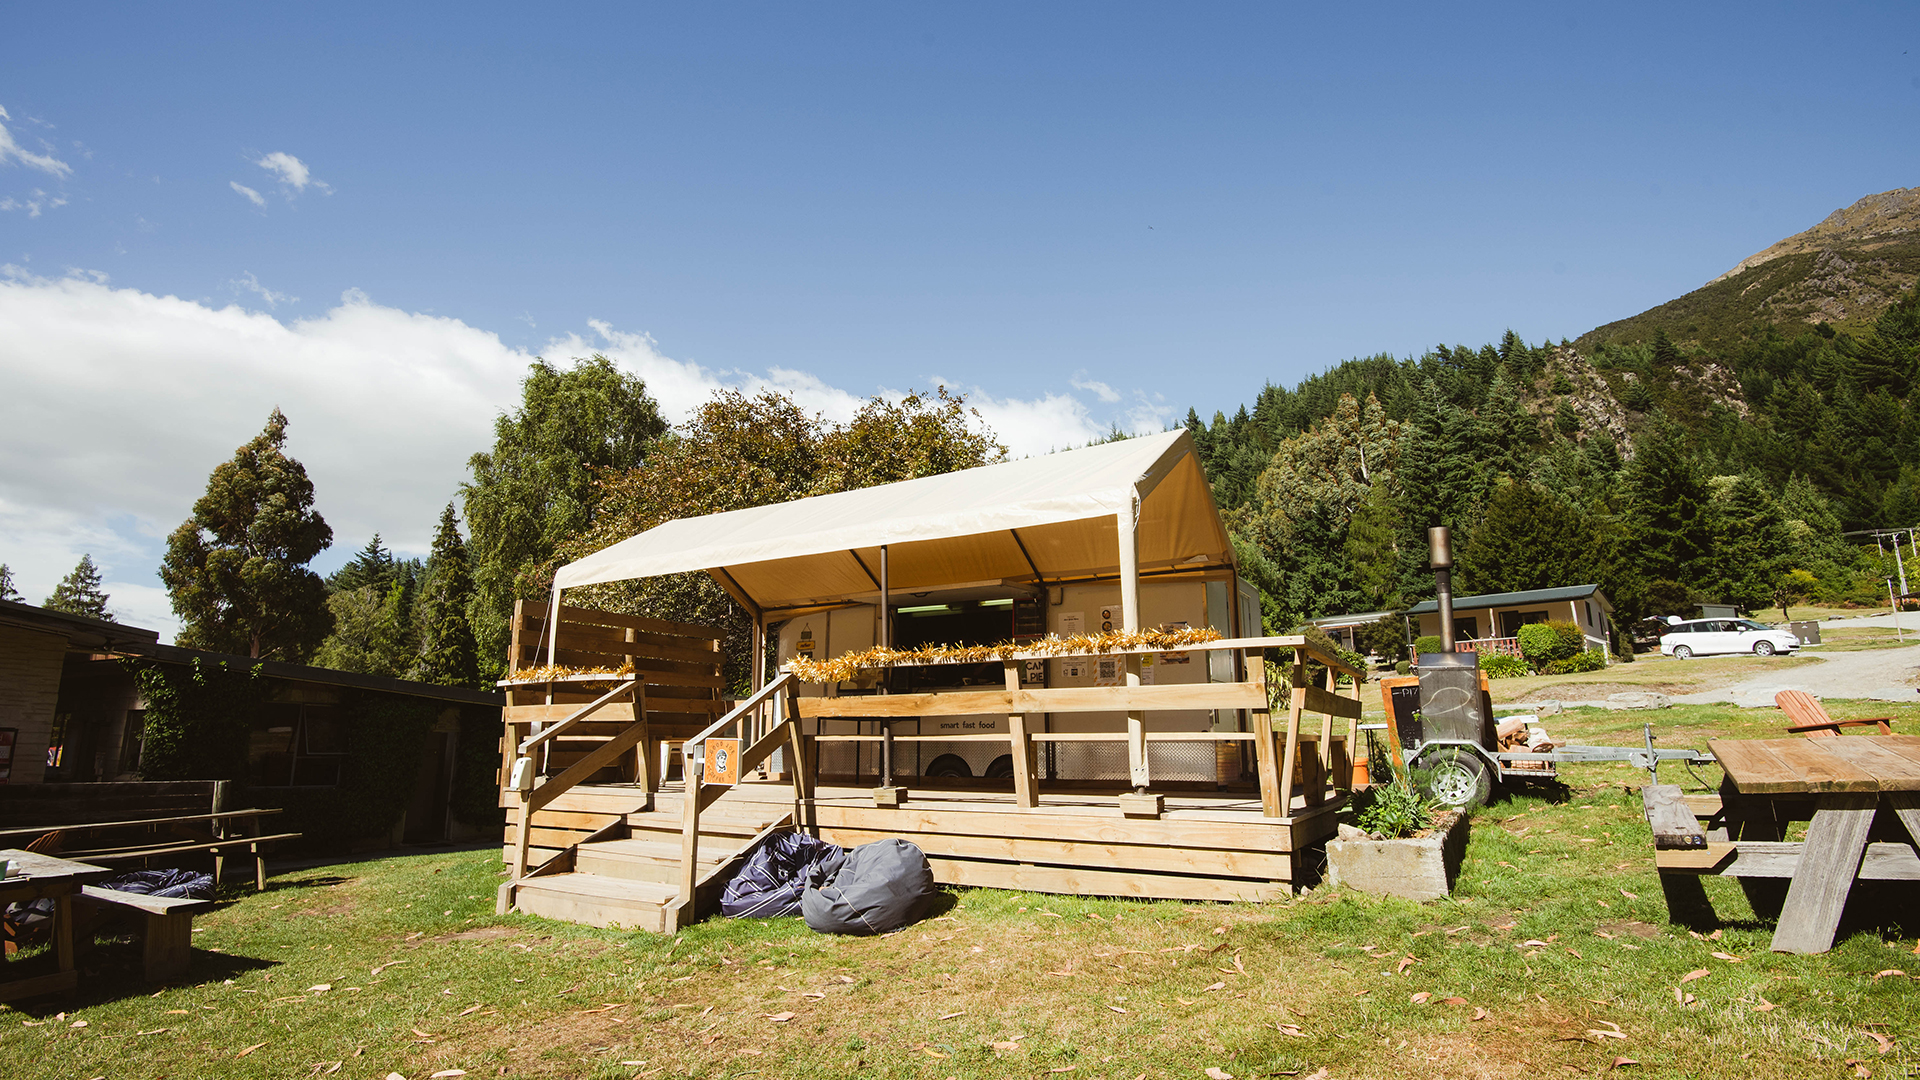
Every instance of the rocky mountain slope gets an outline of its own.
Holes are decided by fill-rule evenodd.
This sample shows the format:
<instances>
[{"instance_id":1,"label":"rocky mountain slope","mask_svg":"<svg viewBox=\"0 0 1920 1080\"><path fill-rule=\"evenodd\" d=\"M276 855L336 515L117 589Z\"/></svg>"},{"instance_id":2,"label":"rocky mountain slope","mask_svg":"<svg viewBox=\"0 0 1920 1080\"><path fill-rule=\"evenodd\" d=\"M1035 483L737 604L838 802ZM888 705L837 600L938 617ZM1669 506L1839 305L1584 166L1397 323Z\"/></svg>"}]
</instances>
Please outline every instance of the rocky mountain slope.
<instances>
[{"instance_id":1,"label":"rocky mountain slope","mask_svg":"<svg viewBox=\"0 0 1920 1080\"><path fill-rule=\"evenodd\" d=\"M1575 343L1588 353L1603 342L1632 343L1647 341L1663 328L1674 341L1712 350L1749 340L1773 328L1790 337L1799 325L1824 323L1852 333L1869 325L1920 276L1920 187L1873 194L1831 214L1818 224L1745 259L1703 287L1643 313L1596 328Z\"/></svg>"}]
</instances>

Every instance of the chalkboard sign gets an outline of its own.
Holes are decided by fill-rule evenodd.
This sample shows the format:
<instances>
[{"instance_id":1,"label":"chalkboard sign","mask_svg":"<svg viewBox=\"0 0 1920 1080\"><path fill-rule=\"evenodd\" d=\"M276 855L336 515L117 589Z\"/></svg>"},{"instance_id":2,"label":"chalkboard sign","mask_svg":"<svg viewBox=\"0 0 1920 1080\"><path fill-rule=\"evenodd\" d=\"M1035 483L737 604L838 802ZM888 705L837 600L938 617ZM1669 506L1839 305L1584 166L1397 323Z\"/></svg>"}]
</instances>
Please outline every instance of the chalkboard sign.
<instances>
[{"instance_id":1,"label":"chalkboard sign","mask_svg":"<svg viewBox=\"0 0 1920 1080\"><path fill-rule=\"evenodd\" d=\"M1421 729L1417 716L1420 706L1419 679L1413 676L1389 676L1379 680L1383 701L1387 714L1388 731L1396 765L1404 767L1404 746L1418 746L1422 739Z\"/></svg>"}]
</instances>

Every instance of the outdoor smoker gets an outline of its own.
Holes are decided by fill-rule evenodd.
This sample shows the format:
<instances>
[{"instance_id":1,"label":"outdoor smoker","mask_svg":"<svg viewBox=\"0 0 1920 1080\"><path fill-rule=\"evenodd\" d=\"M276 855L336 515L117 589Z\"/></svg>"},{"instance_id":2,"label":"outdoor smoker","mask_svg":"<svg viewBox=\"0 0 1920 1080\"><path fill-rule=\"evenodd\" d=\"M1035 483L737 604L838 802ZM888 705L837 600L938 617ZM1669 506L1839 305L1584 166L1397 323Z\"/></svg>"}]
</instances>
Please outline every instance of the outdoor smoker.
<instances>
[{"instance_id":1,"label":"outdoor smoker","mask_svg":"<svg viewBox=\"0 0 1920 1080\"><path fill-rule=\"evenodd\" d=\"M1714 762L1713 756L1690 750L1655 749L1652 725L1644 725L1644 747L1559 746L1538 738L1529 740L1526 750L1503 750L1489 697L1482 688L1477 652L1457 650L1453 622L1451 531L1445 526L1429 528L1430 565L1435 575L1442 652L1417 655L1419 710L1411 724L1400 724L1403 758L1414 772L1425 776L1429 794L1444 805L1462 807L1486 803L1495 783L1557 778L1557 762L1625 761L1648 772L1651 783L1658 783L1657 767L1660 761L1679 761L1690 764ZM1506 718L1537 732L1537 716L1517 715Z\"/></svg>"}]
</instances>

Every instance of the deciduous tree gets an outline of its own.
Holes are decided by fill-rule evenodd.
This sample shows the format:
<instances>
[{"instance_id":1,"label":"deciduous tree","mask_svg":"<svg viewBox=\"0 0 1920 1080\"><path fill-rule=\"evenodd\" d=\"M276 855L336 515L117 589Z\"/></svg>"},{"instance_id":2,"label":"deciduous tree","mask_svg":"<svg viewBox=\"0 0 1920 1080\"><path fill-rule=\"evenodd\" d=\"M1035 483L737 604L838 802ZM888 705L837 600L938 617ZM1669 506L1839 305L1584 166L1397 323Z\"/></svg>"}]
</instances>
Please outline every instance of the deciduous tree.
<instances>
[{"instance_id":1,"label":"deciduous tree","mask_svg":"<svg viewBox=\"0 0 1920 1080\"><path fill-rule=\"evenodd\" d=\"M508 622L515 598L539 599L547 594L557 547L587 530L601 493L595 482L598 469L626 470L638 465L666 427L642 380L620 370L606 357L597 354L566 369L536 360L523 383L521 407L496 419L494 447L469 459L473 480L461 486L471 538L474 597L470 615L483 667L491 675L503 667L509 636Z\"/></svg>"}]
</instances>

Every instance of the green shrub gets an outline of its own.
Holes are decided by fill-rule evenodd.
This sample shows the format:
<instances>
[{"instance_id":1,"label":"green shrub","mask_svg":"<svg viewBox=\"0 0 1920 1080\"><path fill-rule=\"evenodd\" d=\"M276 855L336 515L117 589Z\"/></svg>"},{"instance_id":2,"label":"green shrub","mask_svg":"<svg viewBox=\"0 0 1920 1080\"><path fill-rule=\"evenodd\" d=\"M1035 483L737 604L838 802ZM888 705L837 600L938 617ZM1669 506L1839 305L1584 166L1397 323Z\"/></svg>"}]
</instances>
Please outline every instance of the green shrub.
<instances>
[{"instance_id":1,"label":"green shrub","mask_svg":"<svg viewBox=\"0 0 1920 1080\"><path fill-rule=\"evenodd\" d=\"M1362 647L1390 660L1401 658L1406 655L1405 625L1401 616L1394 614L1388 614L1380 619L1356 628L1356 643Z\"/></svg>"},{"instance_id":2,"label":"green shrub","mask_svg":"<svg viewBox=\"0 0 1920 1080\"><path fill-rule=\"evenodd\" d=\"M1551 621L1524 625L1518 631L1518 642L1527 661L1537 670L1543 670L1551 663L1578 655L1585 647L1584 635L1577 625L1568 621Z\"/></svg>"},{"instance_id":3,"label":"green shrub","mask_svg":"<svg viewBox=\"0 0 1920 1080\"><path fill-rule=\"evenodd\" d=\"M1412 663L1408 660L1400 660L1395 665L1395 670L1397 674L1404 676L1412 674Z\"/></svg>"},{"instance_id":4,"label":"green shrub","mask_svg":"<svg viewBox=\"0 0 1920 1080\"><path fill-rule=\"evenodd\" d=\"M1519 657L1501 653L1484 652L1480 654L1479 665L1489 679L1520 677L1531 673L1531 667Z\"/></svg>"},{"instance_id":5,"label":"green shrub","mask_svg":"<svg viewBox=\"0 0 1920 1080\"><path fill-rule=\"evenodd\" d=\"M1357 671L1367 671L1366 658L1358 653L1341 647L1319 626L1309 623L1304 623L1294 629L1293 633L1305 637L1308 645L1319 652L1341 662ZM1316 676L1321 670L1321 665L1309 663L1309 673ZM1350 677L1342 675L1339 680L1350 682Z\"/></svg>"},{"instance_id":6,"label":"green shrub","mask_svg":"<svg viewBox=\"0 0 1920 1080\"><path fill-rule=\"evenodd\" d=\"M244 665L196 658L186 665L166 665L140 660L125 660L147 705L139 769L142 781L193 779L245 780L248 769L248 738L255 713L266 699L267 689L258 664Z\"/></svg>"},{"instance_id":7,"label":"green shrub","mask_svg":"<svg viewBox=\"0 0 1920 1080\"><path fill-rule=\"evenodd\" d=\"M1556 660L1546 665L1542 672L1546 674L1569 674L1600 670L1606 666L1606 654L1599 649L1589 649L1569 657Z\"/></svg>"},{"instance_id":8,"label":"green shrub","mask_svg":"<svg viewBox=\"0 0 1920 1080\"><path fill-rule=\"evenodd\" d=\"M1438 653L1442 651L1442 638L1437 635L1422 635L1415 640L1415 654Z\"/></svg>"}]
</instances>

